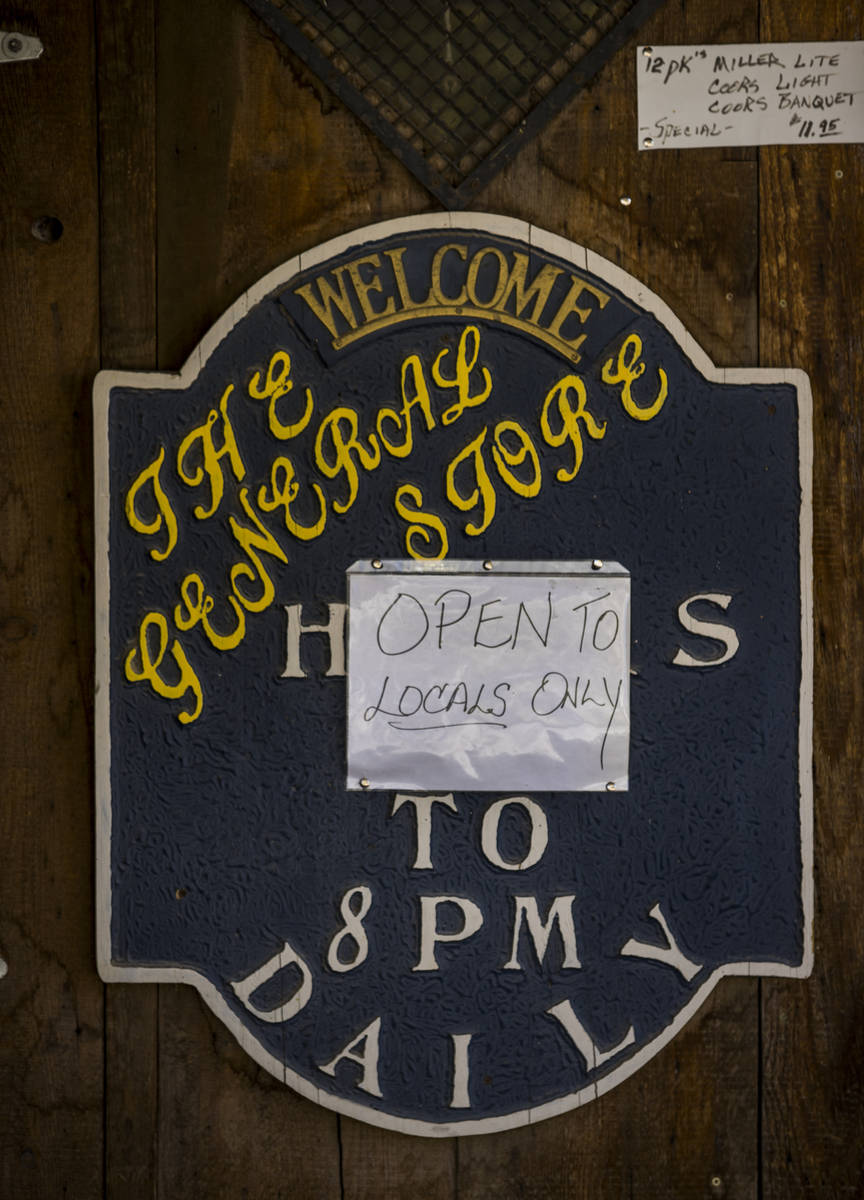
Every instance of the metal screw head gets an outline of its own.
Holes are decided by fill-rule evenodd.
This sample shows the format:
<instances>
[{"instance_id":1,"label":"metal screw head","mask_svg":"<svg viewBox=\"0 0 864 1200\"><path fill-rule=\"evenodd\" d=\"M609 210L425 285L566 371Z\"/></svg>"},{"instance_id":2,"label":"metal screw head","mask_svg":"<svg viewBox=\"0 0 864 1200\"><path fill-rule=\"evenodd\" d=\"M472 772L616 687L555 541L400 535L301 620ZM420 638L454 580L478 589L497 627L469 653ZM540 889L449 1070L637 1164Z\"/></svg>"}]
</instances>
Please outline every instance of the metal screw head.
<instances>
[{"instance_id":1,"label":"metal screw head","mask_svg":"<svg viewBox=\"0 0 864 1200\"><path fill-rule=\"evenodd\" d=\"M606 783L606 791L615 791L615 785L614 781L610 781Z\"/></svg>"},{"instance_id":2,"label":"metal screw head","mask_svg":"<svg viewBox=\"0 0 864 1200\"><path fill-rule=\"evenodd\" d=\"M645 137L642 144L649 147L654 145L654 141L652 137Z\"/></svg>"},{"instance_id":3,"label":"metal screw head","mask_svg":"<svg viewBox=\"0 0 864 1200\"><path fill-rule=\"evenodd\" d=\"M648 46L644 47L642 52L644 57L651 57L653 53L653 48Z\"/></svg>"},{"instance_id":4,"label":"metal screw head","mask_svg":"<svg viewBox=\"0 0 864 1200\"><path fill-rule=\"evenodd\" d=\"M33 36L28 36L15 32L5 32L0 29L0 61L31 60L37 59L42 55L44 47L39 39Z\"/></svg>"},{"instance_id":5,"label":"metal screw head","mask_svg":"<svg viewBox=\"0 0 864 1200\"><path fill-rule=\"evenodd\" d=\"M365 776L359 780L359 784L361 788L366 789L370 788L370 781Z\"/></svg>"},{"instance_id":6,"label":"metal screw head","mask_svg":"<svg viewBox=\"0 0 864 1200\"><path fill-rule=\"evenodd\" d=\"M842 179L844 174L842 169L837 169L834 173L836 179Z\"/></svg>"},{"instance_id":7,"label":"metal screw head","mask_svg":"<svg viewBox=\"0 0 864 1200\"><path fill-rule=\"evenodd\" d=\"M493 564L491 560L487 560L483 562L483 569L490 572L493 568Z\"/></svg>"},{"instance_id":8,"label":"metal screw head","mask_svg":"<svg viewBox=\"0 0 864 1200\"><path fill-rule=\"evenodd\" d=\"M371 565L373 569L378 570L383 569L383 564L382 560L376 558L371 561Z\"/></svg>"},{"instance_id":9,"label":"metal screw head","mask_svg":"<svg viewBox=\"0 0 864 1200\"><path fill-rule=\"evenodd\" d=\"M601 570L604 564L602 560L596 559L592 561L591 566L592 570L596 571Z\"/></svg>"},{"instance_id":10,"label":"metal screw head","mask_svg":"<svg viewBox=\"0 0 864 1200\"><path fill-rule=\"evenodd\" d=\"M621 196L619 201L622 207L629 207L632 203L632 198L628 195Z\"/></svg>"}]
</instances>

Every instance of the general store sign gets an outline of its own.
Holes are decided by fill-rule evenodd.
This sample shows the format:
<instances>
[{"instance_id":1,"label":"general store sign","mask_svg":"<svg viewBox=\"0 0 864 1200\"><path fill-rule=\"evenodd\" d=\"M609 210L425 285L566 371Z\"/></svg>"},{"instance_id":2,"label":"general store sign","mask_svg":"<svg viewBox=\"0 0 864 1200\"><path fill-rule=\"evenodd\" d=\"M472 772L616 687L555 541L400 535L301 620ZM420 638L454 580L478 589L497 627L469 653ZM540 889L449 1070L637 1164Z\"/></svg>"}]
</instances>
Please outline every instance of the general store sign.
<instances>
[{"instance_id":1,"label":"general store sign","mask_svg":"<svg viewBox=\"0 0 864 1200\"><path fill-rule=\"evenodd\" d=\"M374 226L300 256L261 281L210 332L178 375L102 373L96 381L99 969L106 981L188 981L257 1061L304 1096L375 1124L432 1137L504 1129L568 1110L620 1083L671 1039L726 974L807 975L811 966L810 423L807 381L799 371L716 369L659 299L605 259L522 223L484 215L443 214Z\"/></svg>"}]
</instances>

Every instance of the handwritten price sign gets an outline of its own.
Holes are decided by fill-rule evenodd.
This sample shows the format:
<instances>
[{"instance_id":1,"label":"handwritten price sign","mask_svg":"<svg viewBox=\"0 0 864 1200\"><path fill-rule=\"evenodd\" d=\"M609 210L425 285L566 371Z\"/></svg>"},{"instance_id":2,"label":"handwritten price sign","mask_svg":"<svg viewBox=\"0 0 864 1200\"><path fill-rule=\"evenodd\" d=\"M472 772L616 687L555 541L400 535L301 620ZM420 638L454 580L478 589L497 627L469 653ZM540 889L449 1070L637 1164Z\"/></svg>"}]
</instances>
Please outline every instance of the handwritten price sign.
<instances>
[{"instance_id":1,"label":"handwritten price sign","mask_svg":"<svg viewBox=\"0 0 864 1200\"><path fill-rule=\"evenodd\" d=\"M864 42L833 42L706 46L642 46L637 50L639 149L785 144L807 141L864 142Z\"/></svg>"}]
</instances>

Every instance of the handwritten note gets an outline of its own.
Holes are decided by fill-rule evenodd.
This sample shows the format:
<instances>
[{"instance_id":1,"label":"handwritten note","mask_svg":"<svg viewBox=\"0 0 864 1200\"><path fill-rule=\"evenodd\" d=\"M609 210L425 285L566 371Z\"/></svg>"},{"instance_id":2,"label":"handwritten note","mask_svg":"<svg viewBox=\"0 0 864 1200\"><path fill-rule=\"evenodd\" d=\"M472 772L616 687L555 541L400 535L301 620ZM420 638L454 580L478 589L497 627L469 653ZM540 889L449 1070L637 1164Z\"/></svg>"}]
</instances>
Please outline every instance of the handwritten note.
<instances>
[{"instance_id":1,"label":"handwritten note","mask_svg":"<svg viewBox=\"0 0 864 1200\"><path fill-rule=\"evenodd\" d=\"M640 149L787 144L810 144L864 141L864 41L703 46L642 46L637 49L638 139Z\"/></svg>"},{"instance_id":2,"label":"handwritten note","mask_svg":"<svg viewBox=\"0 0 864 1200\"><path fill-rule=\"evenodd\" d=\"M433 791L577 791L622 790L628 787L630 578L620 564L562 563L497 563L489 570L474 562L441 562L431 568L411 560L374 566L358 563L349 570L348 739L347 787Z\"/></svg>"}]
</instances>

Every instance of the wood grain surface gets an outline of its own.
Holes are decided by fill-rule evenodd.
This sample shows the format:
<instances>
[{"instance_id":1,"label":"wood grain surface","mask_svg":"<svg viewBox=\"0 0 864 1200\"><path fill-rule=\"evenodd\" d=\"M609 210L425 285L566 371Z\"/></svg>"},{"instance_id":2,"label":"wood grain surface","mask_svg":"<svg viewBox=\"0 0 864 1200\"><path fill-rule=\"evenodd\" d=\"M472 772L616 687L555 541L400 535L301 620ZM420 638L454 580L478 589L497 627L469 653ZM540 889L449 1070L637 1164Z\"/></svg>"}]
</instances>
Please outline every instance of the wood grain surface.
<instances>
[{"instance_id":1,"label":"wood grain surface","mask_svg":"<svg viewBox=\"0 0 864 1200\"><path fill-rule=\"evenodd\" d=\"M803 148L765 148L760 158L760 363L800 366L810 373L814 404L814 566L815 962L813 976L799 993L779 980L762 983L763 1159L764 1197L848 1197L864 1195L864 1067L862 916L864 828L860 815L864 705L864 592L861 563L864 529L861 396L864 391L864 346L862 204L864 193L864 146L831 146L818 156ZM777 5L762 10L761 35L764 40L801 40L808 36L805 14ZM860 7L826 2L820 6L826 37L860 41L863 31Z\"/></svg>"},{"instance_id":2,"label":"wood grain surface","mask_svg":"<svg viewBox=\"0 0 864 1200\"><path fill-rule=\"evenodd\" d=\"M302 250L374 220L440 210L436 201L254 16L241 0L0 0L0 27L39 35L47 48L38 62L0 65L0 248L3 473L0 477L0 652L2 656L0 950L9 972L0 981L0 1197L290 1197L294 1200L545 1200L588 1197L828 1198L864 1195L864 824L859 817L864 727L864 488L861 481L864 326L864 152L857 145L637 153L632 42L481 193L471 208L522 218L597 250L658 292L718 365L801 367L811 376L814 405L816 967L810 981L726 979L686 1029L634 1077L583 1109L512 1132L455 1140L424 1140L369 1127L302 1100L255 1065L189 987L101 984L96 974L93 931L91 383L98 367L175 369L236 296L270 269ZM638 38L654 44L844 39L864 37L863 7L834 0L795 6L783 0L668 0ZM43 216L62 222L62 236L45 242L30 231Z\"/></svg>"},{"instance_id":3,"label":"wood grain surface","mask_svg":"<svg viewBox=\"0 0 864 1200\"><path fill-rule=\"evenodd\" d=\"M155 95L154 50L155 24L153 5L145 2L105 0L96 7L96 43L99 103L100 333L102 367L152 368L156 349L155 200ZM105 1095L104 1156L106 1193L112 1197L153 1195L157 1158L158 1070L158 988L147 986L105 988Z\"/></svg>"},{"instance_id":4,"label":"wood grain surface","mask_svg":"<svg viewBox=\"0 0 864 1200\"><path fill-rule=\"evenodd\" d=\"M0 830L4 859L0 880L0 951L9 968L0 985L0 1095L0 1195L98 1195L102 1176L103 1077L103 989L93 970L92 897L92 537L90 388L98 361L98 245L96 104L91 5L56 1L17 21L16 29L40 36L47 46L43 59L1 68L0 95L3 129L0 175L3 382L0 394L4 467L0 481L0 616L2 699L0 754L4 775ZM70 136L69 115L76 112L75 137ZM35 221L41 240L30 233Z\"/></svg>"}]
</instances>

